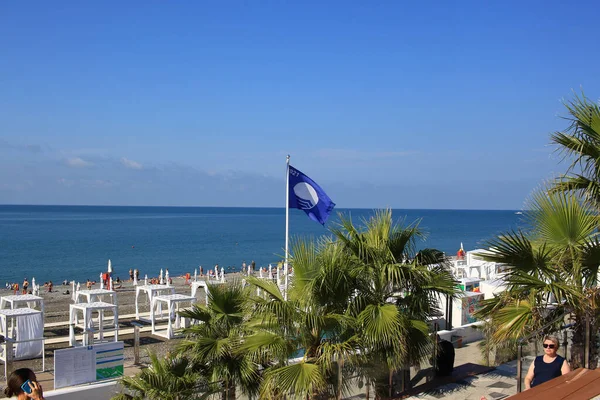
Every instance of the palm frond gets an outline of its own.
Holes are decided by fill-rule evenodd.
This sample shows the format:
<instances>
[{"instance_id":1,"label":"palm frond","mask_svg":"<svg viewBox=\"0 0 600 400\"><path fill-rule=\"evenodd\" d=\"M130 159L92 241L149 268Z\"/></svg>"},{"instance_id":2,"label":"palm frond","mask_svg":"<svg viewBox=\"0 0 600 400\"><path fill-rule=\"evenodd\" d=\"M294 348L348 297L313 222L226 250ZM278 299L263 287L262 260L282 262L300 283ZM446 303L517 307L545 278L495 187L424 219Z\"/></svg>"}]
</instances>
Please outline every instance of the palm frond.
<instances>
[{"instance_id":1,"label":"palm frond","mask_svg":"<svg viewBox=\"0 0 600 400\"><path fill-rule=\"evenodd\" d=\"M326 382L320 366L316 364L307 362L300 362L292 365L266 370L264 384L261 388L261 396L265 398L273 398L272 393L284 394L293 398L298 398L302 399L319 392L325 389Z\"/></svg>"}]
</instances>

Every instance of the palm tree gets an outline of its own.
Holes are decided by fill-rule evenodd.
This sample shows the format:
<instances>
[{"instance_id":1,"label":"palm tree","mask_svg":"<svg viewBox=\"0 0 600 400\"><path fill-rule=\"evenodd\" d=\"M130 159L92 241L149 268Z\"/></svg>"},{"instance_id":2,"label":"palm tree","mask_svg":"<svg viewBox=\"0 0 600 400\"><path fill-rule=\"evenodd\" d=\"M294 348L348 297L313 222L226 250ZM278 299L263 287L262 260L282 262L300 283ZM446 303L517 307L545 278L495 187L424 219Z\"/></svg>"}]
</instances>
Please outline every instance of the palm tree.
<instances>
[{"instance_id":1,"label":"palm tree","mask_svg":"<svg viewBox=\"0 0 600 400\"><path fill-rule=\"evenodd\" d=\"M256 334L245 338L243 347L271 363L265 371L261 394L262 398L278 398L282 396L289 398L329 398L334 396L340 400L349 382L343 378L347 373L343 365L352 365L358 346L353 330L353 319L344 314L347 307L349 297L353 292L353 285L348 275L349 267L339 245L326 237L316 241L297 240L292 245L294 280L287 300L277 285L265 280L250 278L249 282L261 290L261 296L255 297L254 318L250 323ZM288 359L299 358L298 362L289 363Z\"/></svg>"},{"instance_id":2,"label":"palm tree","mask_svg":"<svg viewBox=\"0 0 600 400\"><path fill-rule=\"evenodd\" d=\"M111 400L189 400L205 398L210 392L200 370L185 357L178 356L159 359L156 354L150 353L150 367L144 369L133 377L124 377L119 381L125 391L113 397Z\"/></svg>"},{"instance_id":3,"label":"palm tree","mask_svg":"<svg viewBox=\"0 0 600 400\"><path fill-rule=\"evenodd\" d=\"M598 237L597 216L581 199L572 193L557 192L550 195L540 192L533 196L529 210L526 214L529 229L510 232L489 241L490 255L486 256L487 260L506 264L510 266L505 279L507 291L501 296L485 301L479 315L490 319L496 328L490 339L495 343L522 338L567 312L571 312L575 320L571 362L573 367L583 366L584 359L585 321L597 321L600 296L597 285L600 260L600 241ZM598 327L596 322L591 331L596 333ZM593 360L598 356L594 353Z\"/></svg>"},{"instance_id":4,"label":"palm tree","mask_svg":"<svg viewBox=\"0 0 600 400\"><path fill-rule=\"evenodd\" d=\"M555 181L552 192L577 192L592 203L596 208L600 207L600 105L589 100L583 93L581 96L575 96L573 100L564 103L570 116L566 118L570 123L569 127L563 132L557 132L551 135L552 143L558 145L558 149L566 158L570 159L571 163L566 173Z\"/></svg>"},{"instance_id":5,"label":"palm tree","mask_svg":"<svg viewBox=\"0 0 600 400\"><path fill-rule=\"evenodd\" d=\"M340 216L341 224L332 231L351 261L356 291L349 304L348 313L356 319L361 346L365 349L363 363L374 368L363 368L368 382L375 382L377 392L382 393L387 386L387 396L392 396L392 378L395 371L408 368L412 364L420 362L431 354L432 343L426 321L430 317L439 312L438 304L441 296L455 296L457 291L454 279L441 252L431 249L417 251L417 240L426 237L419 227L419 221L406 226L393 220L392 213L390 209L377 211L371 218L361 221L365 229L360 230L353 223L350 217ZM381 382L381 369L374 366L383 366L389 378Z\"/></svg>"},{"instance_id":6,"label":"palm tree","mask_svg":"<svg viewBox=\"0 0 600 400\"><path fill-rule=\"evenodd\" d=\"M257 393L260 383L259 369L261 365L251 358L247 352L242 351L240 346L245 335L249 334L245 323L249 317L250 313L248 298L250 293L237 283L227 285L209 285L207 293L207 306L201 306L196 305L191 309L180 312L182 316L197 320L196 324L183 330L187 336L178 347L179 352L186 355L194 362L204 368L208 380L211 386L220 386L223 400L234 400L236 396L236 390L239 386L246 395L253 395Z\"/></svg>"}]
</instances>

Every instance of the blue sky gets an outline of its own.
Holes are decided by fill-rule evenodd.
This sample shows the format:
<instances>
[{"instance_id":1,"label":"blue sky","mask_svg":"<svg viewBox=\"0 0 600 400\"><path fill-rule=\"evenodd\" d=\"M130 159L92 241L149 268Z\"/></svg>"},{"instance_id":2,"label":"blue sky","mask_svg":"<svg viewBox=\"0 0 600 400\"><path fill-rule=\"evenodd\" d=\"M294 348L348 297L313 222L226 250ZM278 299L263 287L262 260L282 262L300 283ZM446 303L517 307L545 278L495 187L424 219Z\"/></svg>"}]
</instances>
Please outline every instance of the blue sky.
<instances>
[{"instance_id":1,"label":"blue sky","mask_svg":"<svg viewBox=\"0 0 600 400\"><path fill-rule=\"evenodd\" d=\"M317 181L340 207L519 209L535 186L565 170L549 143L549 133L566 127L561 101L582 87L593 100L600 96L596 23L600 5L597 1L571 3L542 1L468 2L307 2L21 1L0 4L0 204L92 204L234 206L284 206L285 154L292 154L292 164Z\"/></svg>"}]
</instances>

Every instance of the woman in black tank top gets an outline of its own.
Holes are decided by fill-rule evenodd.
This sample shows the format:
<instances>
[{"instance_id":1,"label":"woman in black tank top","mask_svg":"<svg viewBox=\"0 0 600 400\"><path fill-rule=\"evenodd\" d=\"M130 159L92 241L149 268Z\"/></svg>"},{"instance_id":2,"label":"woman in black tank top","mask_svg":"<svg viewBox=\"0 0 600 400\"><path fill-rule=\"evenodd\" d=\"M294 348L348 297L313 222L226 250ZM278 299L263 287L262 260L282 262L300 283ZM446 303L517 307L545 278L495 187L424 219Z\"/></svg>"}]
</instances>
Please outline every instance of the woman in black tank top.
<instances>
[{"instance_id":1,"label":"woman in black tank top","mask_svg":"<svg viewBox=\"0 0 600 400\"><path fill-rule=\"evenodd\" d=\"M527 389L541 384L571 371L566 359L556 354L557 352L559 343L557 338L553 336L546 336L543 342L544 351L544 355L536 357L534 361L531 365L525 379L525 388Z\"/></svg>"}]
</instances>

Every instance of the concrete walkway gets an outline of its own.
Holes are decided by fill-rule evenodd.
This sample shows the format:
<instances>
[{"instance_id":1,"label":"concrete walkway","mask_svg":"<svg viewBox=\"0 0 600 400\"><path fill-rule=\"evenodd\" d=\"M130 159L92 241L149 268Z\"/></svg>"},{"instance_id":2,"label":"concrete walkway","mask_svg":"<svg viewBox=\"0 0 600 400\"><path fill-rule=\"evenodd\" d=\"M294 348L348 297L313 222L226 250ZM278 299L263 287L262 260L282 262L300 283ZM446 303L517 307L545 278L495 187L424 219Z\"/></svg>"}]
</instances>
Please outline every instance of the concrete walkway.
<instances>
[{"instance_id":1,"label":"concrete walkway","mask_svg":"<svg viewBox=\"0 0 600 400\"><path fill-rule=\"evenodd\" d=\"M488 400L497 400L506 398L517 393L516 388L517 384L516 377L516 360L497 367L490 371L477 375L465 377L446 384L441 383L438 385L436 381L426 382L425 378L427 365L423 365L420 373L414 370L410 372L413 383L413 393L419 393L408 397L402 397L398 394L396 398L410 400L434 400L438 399L453 400L480 400L483 395ZM476 341L455 350L455 367L457 371L464 370L486 370L481 362L482 356ZM353 388L351 395L344 398L348 400L357 400L366 398L364 389ZM524 357L523 362L524 371L526 371L534 357ZM424 376L418 382L414 382L417 376ZM374 394L371 390L371 399ZM461 366L468 367L470 368L461 368Z\"/></svg>"},{"instance_id":2,"label":"concrete walkway","mask_svg":"<svg viewBox=\"0 0 600 400\"><path fill-rule=\"evenodd\" d=\"M515 361L502 365L487 373L465 378L456 382L443 385L436 388L408 398L409 399L433 400L437 399L458 400L480 400L481 396L485 396L489 400L497 400L505 398L516 393L516 376L517 370ZM525 361L523 365L528 365L529 361Z\"/></svg>"},{"instance_id":3,"label":"concrete walkway","mask_svg":"<svg viewBox=\"0 0 600 400\"><path fill-rule=\"evenodd\" d=\"M491 371L478 375L467 377L454 382L438 386L434 389L428 390L408 398L412 400L418 399L423 400L445 399L450 400L479 400L483 395L489 400L497 400L506 398L517 393L517 360L496 367ZM481 353L476 343L471 343L464 348L456 349L455 367L459 366L466 363L481 363ZM525 374L534 357L523 357L523 372Z\"/></svg>"}]
</instances>

